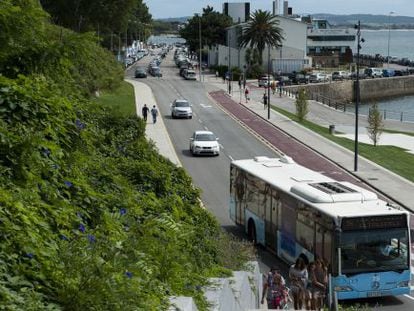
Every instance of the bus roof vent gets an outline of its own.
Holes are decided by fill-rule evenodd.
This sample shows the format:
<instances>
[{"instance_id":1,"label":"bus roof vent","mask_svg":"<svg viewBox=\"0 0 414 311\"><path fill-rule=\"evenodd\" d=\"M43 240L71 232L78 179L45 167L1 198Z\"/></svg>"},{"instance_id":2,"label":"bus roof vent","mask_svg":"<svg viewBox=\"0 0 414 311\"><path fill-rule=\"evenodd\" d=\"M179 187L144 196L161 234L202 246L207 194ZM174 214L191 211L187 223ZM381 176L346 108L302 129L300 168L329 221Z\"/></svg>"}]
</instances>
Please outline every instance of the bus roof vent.
<instances>
[{"instance_id":1,"label":"bus roof vent","mask_svg":"<svg viewBox=\"0 0 414 311\"><path fill-rule=\"evenodd\" d=\"M263 162L270 161L271 159L265 156L256 156L255 158L254 156L254 161L257 162Z\"/></svg>"},{"instance_id":2,"label":"bus roof vent","mask_svg":"<svg viewBox=\"0 0 414 311\"><path fill-rule=\"evenodd\" d=\"M293 164L295 163L293 159L291 157L284 155L280 158L280 162L287 164Z\"/></svg>"},{"instance_id":3,"label":"bus roof vent","mask_svg":"<svg viewBox=\"0 0 414 311\"><path fill-rule=\"evenodd\" d=\"M359 192L355 190L340 183L336 182L322 182L320 183L309 183L309 185L315 188L328 194L335 194L352 193Z\"/></svg>"}]
</instances>

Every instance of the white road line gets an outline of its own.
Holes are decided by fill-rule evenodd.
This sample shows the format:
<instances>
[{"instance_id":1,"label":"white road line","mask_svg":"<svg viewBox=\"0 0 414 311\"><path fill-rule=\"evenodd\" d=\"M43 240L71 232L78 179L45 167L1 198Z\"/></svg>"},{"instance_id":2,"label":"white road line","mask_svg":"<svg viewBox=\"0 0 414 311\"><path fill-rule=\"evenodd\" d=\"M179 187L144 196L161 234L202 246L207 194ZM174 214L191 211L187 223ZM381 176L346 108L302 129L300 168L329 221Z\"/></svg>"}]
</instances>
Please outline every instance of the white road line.
<instances>
[{"instance_id":1,"label":"white road line","mask_svg":"<svg viewBox=\"0 0 414 311\"><path fill-rule=\"evenodd\" d=\"M219 144L220 148L223 149L224 149L224 148L222 144Z\"/></svg>"},{"instance_id":2,"label":"white road line","mask_svg":"<svg viewBox=\"0 0 414 311\"><path fill-rule=\"evenodd\" d=\"M202 120L200 119L197 120L199 121L197 122L202 123Z\"/></svg>"},{"instance_id":3,"label":"white road line","mask_svg":"<svg viewBox=\"0 0 414 311\"><path fill-rule=\"evenodd\" d=\"M206 125L205 127L204 125L204 129L207 131L209 131L209 130Z\"/></svg>"},{"instance_id":4,"label":"white road line","mask_svg":"<svg viewBox=\"0 0 414 311\"><path fill-rule=\"evenodd\" d=\"M404 296L412 300L414 300L414 297L411 296L407 294L404 294ZM410 289L413 290L413 288Z\"/></svg>"},{"instance_id":5,"label":"white road line","mask_svg":"<svg viewBox=\"0 0 414 311\"><path fill-rule=\"evenodd\" d=\"M227 156L229 157L231 161L234 161L233 157L230 155Z\"/></svg>"}]
</instances>

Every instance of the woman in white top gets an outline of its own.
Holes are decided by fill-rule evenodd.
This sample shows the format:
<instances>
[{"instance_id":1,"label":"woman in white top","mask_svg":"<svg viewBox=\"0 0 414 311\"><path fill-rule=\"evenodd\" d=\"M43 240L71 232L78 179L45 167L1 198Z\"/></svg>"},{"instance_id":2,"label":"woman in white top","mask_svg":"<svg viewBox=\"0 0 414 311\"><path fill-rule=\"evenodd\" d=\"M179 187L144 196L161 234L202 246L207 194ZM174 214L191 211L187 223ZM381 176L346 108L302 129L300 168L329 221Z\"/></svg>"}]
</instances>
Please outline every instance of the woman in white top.
<instances>
[{"instance_id":1,"label":"woman in white top","mask_svg":"<svg viewBox=\"0 0 414 311\"><path fill-rule=\"evenodd\" d=\"M303 303L306 298L306 291L308 280L308 273L305 262L304 262L303 258L299 257L296 261L296 263L290 267L289 274L292 296L293 294L294 310L298 310L302 309Z\"/></svg>"}]
</instances>

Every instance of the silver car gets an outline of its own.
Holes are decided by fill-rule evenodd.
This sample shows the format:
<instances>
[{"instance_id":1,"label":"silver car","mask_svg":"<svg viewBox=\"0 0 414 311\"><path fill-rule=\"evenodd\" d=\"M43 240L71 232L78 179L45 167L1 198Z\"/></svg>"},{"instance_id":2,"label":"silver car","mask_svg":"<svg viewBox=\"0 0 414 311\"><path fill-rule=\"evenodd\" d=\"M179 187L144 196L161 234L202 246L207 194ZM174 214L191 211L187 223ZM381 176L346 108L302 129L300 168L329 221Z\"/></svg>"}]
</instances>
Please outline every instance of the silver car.
<instances>
[{"instance_id":1,"label":"silver car","mask_svg":"<svg viewBox=\"0 0 414 311\"><path fill-rule=\"evenodd\" d=\"M192 109L190 104L187 100L183 99L176 99L171 105L171 116L173 119L176 118L187 118L192 119Z\"/></svg>"},{"instance_id":2,"label":"silver car","mask_svg":"<svg viewBox=\"0 0 414 311\"><path fill-rule=\"evenodd\" d=\"M189 148L191 153L194 155L203 155L201 154L210 155L214 155L218 156L220 152L220 147L218 142L219 138L216 137L213 132L207 131L195 131L190 139L190 144Z\"/></svg>"}]
</instances>

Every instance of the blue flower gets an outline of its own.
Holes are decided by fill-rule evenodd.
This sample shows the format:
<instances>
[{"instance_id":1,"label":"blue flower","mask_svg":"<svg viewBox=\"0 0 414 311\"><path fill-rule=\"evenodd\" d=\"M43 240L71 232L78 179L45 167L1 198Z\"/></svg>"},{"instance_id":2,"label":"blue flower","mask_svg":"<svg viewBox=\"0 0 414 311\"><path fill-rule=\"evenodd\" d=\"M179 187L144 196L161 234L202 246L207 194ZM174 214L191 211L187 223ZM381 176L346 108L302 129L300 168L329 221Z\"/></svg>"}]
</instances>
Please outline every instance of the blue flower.
<instances>
[{"instance_id":1,"label":"blue flower","mask_svg":"<svg viewBox=\"0 0 414 311\"><path fill-rule=\"evenodd\" d=\"M51 152L48 148L42 147L42 154L47 157L51 154Z\"/></svg>"},{"instance_id":2,"label":"blue flower","mask_svg":"<svg viewBox=\"0 0 414 311\"><path fill-rule=\"evenodd\" d=\"M85 224L80 223L82 224L79 224L78 230L82 233L84 233L86 230L85 226L83 225Z\"/></svg>"},{"instance_id":3,"label":"blue flower","mask_svg":"<svg viewBox=\"0 0 414 311\"><path fill-rule=\"evenodd\" d=\"M69 181L64 181L65 186L69 188L70 188L74 185Z\"/></svg>"},{"instance_id":4,"label":"blue flower","mask_svg":"<svg viewBox=\"0 0 414 311\"><path fill-rule=\"evenodd\" d=\"M126 272L125 273L126 277L131 278L133 277L133 273L129 271L128 271Z\"/></svg>"},{"instance_id":5,"label":"blue flower","mask_svg":"<svg viewBox=\"0 0 414 311\"><path fill-rule=\"evenodd\" d=\"M121 216L125 215L127 213L127 209L125 208L121 208L120 211L119 210Z\"/></svg>"},{"instance_id":6,"label":"blue flower","mask_svg":"<svg viewBox=\"0 0 414 311\"><path fill-rule=\"evenodd\" d=\"M26 256L27 258L32 259L34 257L33 253L27 253Z\"/></svg>"},{"instance_id":7,"label":"blue flower","mask_svg":"<svg viewBox=\"0 0 414 311\"><path fill-rule=\"evenodd\" d=\"M89 242L91 243L95 243L96 241L96 240L95 236L94 236L90 234L89 233L87 237Z\"/></svg>"},{"instance_id":8,"label":"blue flower","mask_svg":"<svg viewBox=\"0 0 414 311\"><path fill-rule=\"evenodd\" d=\"M86 126L85 124L78 119L76 119L75 122L76 127L80 130L84 129Z\"/></svg>"},{"instance_id":9,"label":"blue flower","mask_svg":"<svg viewBox=\"0 0 414 311\"><path fill-rule=\"evenodd\" d=\"M69 240L68 237L67 237L63 234L61 234L60 237L61 240L68 241Z\"/></svg>"}]
</instances>

